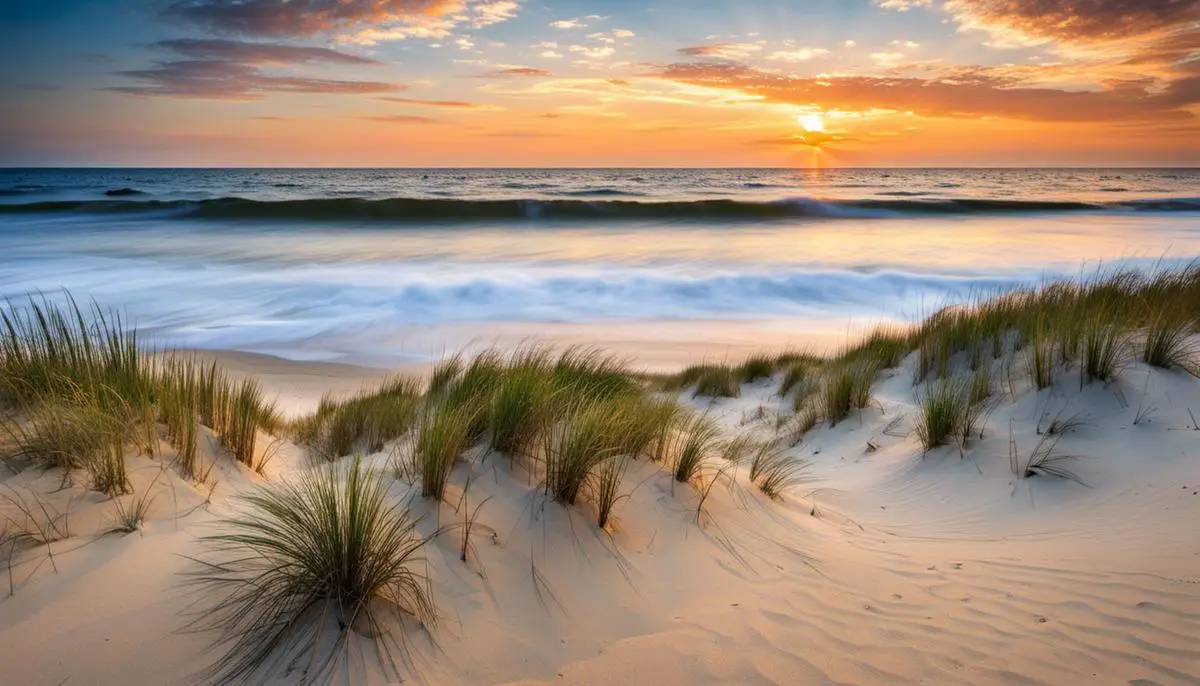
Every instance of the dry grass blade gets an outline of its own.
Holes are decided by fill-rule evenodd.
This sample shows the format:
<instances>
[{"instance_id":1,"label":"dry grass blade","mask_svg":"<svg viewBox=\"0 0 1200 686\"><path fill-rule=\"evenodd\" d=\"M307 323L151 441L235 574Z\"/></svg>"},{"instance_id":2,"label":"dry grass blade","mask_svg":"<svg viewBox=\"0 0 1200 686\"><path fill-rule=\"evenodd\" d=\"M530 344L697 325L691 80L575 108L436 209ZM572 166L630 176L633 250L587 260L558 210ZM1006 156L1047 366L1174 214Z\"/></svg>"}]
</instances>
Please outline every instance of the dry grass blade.
<instances>
[{"instance_id":1,"label":"dry grass blade","mask_svg":"<svg viewBox=\"0 0 1200 686\"><path fill-rule=\"evenodd\" d=\"M1088 485L1071 469L1070 465L1078 460L1078 456L1059 453L1057 449L1061 436L1052 436L1046 435L1040 439L1031 454L1022 473L1023 477L1027 478L1040 474L1068 480L1086 486Z\"/></svg>"}]
</instances>

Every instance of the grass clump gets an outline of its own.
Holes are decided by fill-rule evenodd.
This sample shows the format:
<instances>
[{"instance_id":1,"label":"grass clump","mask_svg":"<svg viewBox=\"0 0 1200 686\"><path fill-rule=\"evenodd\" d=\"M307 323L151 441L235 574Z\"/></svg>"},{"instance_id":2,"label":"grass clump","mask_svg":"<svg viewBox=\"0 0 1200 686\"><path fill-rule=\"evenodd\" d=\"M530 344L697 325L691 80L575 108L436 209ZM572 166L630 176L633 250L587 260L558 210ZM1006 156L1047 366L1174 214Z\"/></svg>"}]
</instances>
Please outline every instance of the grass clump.
<instances>
[{"instance_id":1,"label":"grass clump","mask_svg":"<svg viewBox=\"0 0 1200 686\"><path fill-rule=\"evenodd\" d=\"M544 433L543 455L545 472L544 485L546 493L555 501L565 505L575 504L593 470L604 461L617 455L620 442L610 415L612 409L604 402L584 397L574 401L561 418L554 420Z\"/></svg>"},{"instance_id":2,"label":"grass clump","mask_svg":"<svg viewBox=\"0 0 1200 686\"><path fill-rule=\"evenodd\" d=\"M812 376L813 365L807 362L801 361L797 362L793 362L787 365L780 387L779 392L780 396L785 396L793 389L798 387Z\"/></svg>"},{"instance_id":3,"label":"grass clump","mask_svg":"<svg viewBox=\"0 0 1200 686\"><path fill-rule=\"evenodd\" d=\"M698 476L706 460L718 452L720 445L720 429L712 419L706 415L693 413L679 421L673 458L672 475L677 482L688 483Z\"/></svg>"},{"instance_id":4,"label":"grass clump","mask_svg":"<svg viewBox=\"0 0 1200 686\"><path fill-rule=\"evenodd\" d=\"M1084 377L1088 380L1110 381L1116 376L1124 361L1126 348L1125 336L1117 326L1107 323L1102 319L1095 317L1086 322L1082 336L1083 360L1081 369Z\"/></svg>"},{"instance_id":5,"label":"grass clump","mask_svg":"<svg viewBox=\"0 0 1200 686\"><path fill-rule=\"evenodd\" d=\"M44 296L30 296L25 306L18 306L9 300L0 312L0 394L24 409L48 397L72 397L83 393L99 402L116 398L128 405L149 405L152 394L152 380L147 359L140 347L136 329L127 327L118 313L103 310L95 304L86 312L67 293L65 304L58 304Z\"/></svg>"},{"instance_id":6,"label":"grass clump","mask_svg":"<svg viewBox=\"0 0 1200 686\"><path fill-rule=\"evenodd\" d=\"M594 497L597 509L597 526L603 529L607 529L616 503L622 498L621 487L624 475L632 459L629 454L624 453L603 459L595 469L594 474Z\"/></svg>"},{"instance_id":7,"label":"grass clump","mask_svg":"<svg viewBox=\"0 0 1200 686\"><path fill-rule=\"evenodd\" d=\"M916 432L923 446L926 451L945 444L957 437L961 426L965 407L969 402L969 391L960 380L943 378L931 384L918 399L920 409L916 426Z\"/></svg>"},{"instance_id":8,"label":"grass clump","mask_svg":"<svg viewBox=\"0 0 1200 686\"><path fill-rule=\"evenodd\" d=\"M836 363L826 370L819 393L819 400L823 410L824 417L829 420L832 427L847 418L854 409L861 409L870 405L871 393L871 386L878 369L876 361L871 359L843 361Z\"/></svg>"},{"instance_id":9,"label":"grass clump","mask_svg":"<svg viewBox=\"0 0 1200 686\"><path fill-rule=\"evenodd\" d=\"M316 413L293 423L292 432L298 441L307 444L316 455L328 460L360 452L374 453L382 450L387 443L405 435L416 421L421 401L418 381L410 378L396 377L384 381L379 388L340 400L327 393L322 397Z\"/></svg>"},{"instance_id":10,"label":"grass clump","mask_svg":"<svg viewBox=\"0 0 1200 686\"><path fill-rule=\"evenodd\" d=\"M1200 365L1197 360L1200 353L1191 337L1200 326L1200 321L1185 317L1171 316L1164 312L1158 312L1152 316L1146 328L1142 348L1142 360L1148 364L1165 369L1178 367L1195 376L1200 376Z\"/></svg>"},{"instance_id":11,"label":"grass clump","mask_svg":"<svg viewBox=\"0 0 1200 686\"><path fill-rule=\"evenodd\" d=\"M125 533L132 533L141 529L149 515L154 499L148 491L140 496L132 497L128 503L121 499L115 500L116 525L111 531Z\"/></svg>"},{"instance_id":12,"label":"grass clump","mask_svg":"<svg viewBox=\"0 0 1200 686\"><path fill-rule=\"evenodd\" d=\"M930 383L917 397L919 408L915 430L925 452L950 443L958 445L960 453L964 453L968 440L979 432L980 424L987 411L990 386L990 375L981 370L970 377L959 376L939 379Z\"/></svg>"},{"instance_id":13,"label":"grass clump","mask_svg":"<svg viewBox=\"0 0 1200 686\"><path fill-rule=\"evenodd\" d=\"M1055 363L1052 349L1046 339L1043 327L1040 323L1033 331L1032 338L1027 349L1027 362L1032 384L1035 390L1041 390L1051 386L1054 378Z\"/></svg>"},{"instance_id":14,"label":"grass clump","mask_svg":"<svg viewBox=\"0 0 1200 686\"><path fill-rule=\"evenodd\" d=\"M412 439L408 455L400 460L401 472L413 480L421 482L421 495L439 501L444 498L445 488L455 464L462 453L471 447L471 432L478 410L470 405L456 405L445 401L429 403L421 415Z\"/></svg>"},{"instance_id":15,"label":"grass clump","mask_svg":"<svg viewBox=\"0 0 1200 686\"><path fill-rule=\"evenodd\" d=\"M691 365L665 381L664 385L667 390L682 390L693 387L693 397L728 398L740 397L740 385L738 372L727 365L707 364Z\"/></svg>"},{"instance_id":16,"label":"grass clump","mask_svg":"<svg viewBox=\"0 0 1200 686\"><path fill-rule=\"evenodd\" d=\"M168 434L176 448L190 454L192 441L187 435L190 430L183 425L192 417L218 435L221 446L232 454L235 459L253 469L260 469L267 456L256 462L259 432L269 433L281 430L283 424L273 402L267 400L261 384L252 378L235 379L222 370L215 361L205 364L195 358L171 355L157 369L154 384L159 401L160 414L168 427ZM190 464L194 455L188 454L181 461ZM194 467L184 467L194 472Z\"/></svg>"},{"instance_id":17,"label":"grass clump","mask_svg":"<svg viewBox=\"0 0 1200 686\"><path fill-rule=\"evenodd\" d=\"M294 481L259 490L244 498L245 511L224 523L228 531L204 538L210 550L191 573L190 581L199 587L203 606L191 629L214 632L225 654L203 675L217 684L287 677L317 683L331 677L341 662L350 660L356 636L372 638L388 677L399 681L394 654L403 634L402 619L407 613L429 627L436 619L428 581L418 568L425 543L406 511L386 502L386 482L355 459L345 471L329 464Z\"/></svg>"},{"instance_id":18,"label":"grass clump","mask_svg":"<svg viewBox=\"0 0 1200 686\"><path fill-rule=\"evenodd\" d=\"M673 404L632 395L608 399L587 395L573 397L557 416L548 416L540 433L544 491L549 497L564 505L574 505L584 496L597 507L597 526L608 528L615 505L625 496L621 491L624 476L633 459L642 454L654 454L656 438L674 418Z\"/></svg>"},{"instance_id":19,"label":"grass clump","mask_svg":"<svg viewBox=\"0 0 1200 686\"><path fill-rule=\"evenodd\" d=\"M766 441L754 448L750 464L749 477L759 490L772 499L779 499L784 491L803 481L808 464L801 460L787 457L782 447L773 441Z\"/></svg>"},{"instance_id":20,"label":"grass clump","mask_svg":"<svg viewBox=\"0 0 1200 686\"><path fill-rule=\"evenodd\" d=\"M555 392L552 376L545 373L543 368L532 366L518 366L502 378L493 391L488 404L489 449L514 457L529 455L535 447L539 430L543 424L545 414L551 410L550 406Z\"/></svg>"},{"instance_id":21,"label":"grass clump","mask_svg":"<svg viewBox=\"0 0 1200 686\"><path fill-rule=\"evenodd\" d=\"M775 360L770 357L763 355L755 355L748 358L740 365L735 370L738 380L742 383L750 383L762 379L771 377L775 370Z\"/></svg>"}]
</instances>

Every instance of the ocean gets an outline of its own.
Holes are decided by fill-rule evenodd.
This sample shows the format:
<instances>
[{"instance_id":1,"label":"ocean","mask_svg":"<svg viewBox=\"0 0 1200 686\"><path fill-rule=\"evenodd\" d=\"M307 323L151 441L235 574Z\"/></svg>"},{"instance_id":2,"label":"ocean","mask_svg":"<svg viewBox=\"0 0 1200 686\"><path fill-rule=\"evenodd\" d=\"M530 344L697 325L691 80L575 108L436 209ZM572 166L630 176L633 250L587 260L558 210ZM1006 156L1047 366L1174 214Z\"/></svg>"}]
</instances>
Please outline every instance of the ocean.
<instances>
[{"instance_id":1,"label":"ocean","mask_svg":"<svg viewBox=\"0 0 1200 686\"><path fill-rule=\"evenodd\" d=\"M9 169L0 171L0 296L16 300L35 290L57 299L65 293L123 311L158 345L262 352L290 358L388 365L427 360L464 346L541 336L614 348L652 367L677 359L661 351L687 350L689 358L732 356L757 347L818 347L851 337L868 326L911 322L947 305L1044 281L1125 266L1174 265L1200 257L1200 169Z\"/></svg>"}]
</instances>

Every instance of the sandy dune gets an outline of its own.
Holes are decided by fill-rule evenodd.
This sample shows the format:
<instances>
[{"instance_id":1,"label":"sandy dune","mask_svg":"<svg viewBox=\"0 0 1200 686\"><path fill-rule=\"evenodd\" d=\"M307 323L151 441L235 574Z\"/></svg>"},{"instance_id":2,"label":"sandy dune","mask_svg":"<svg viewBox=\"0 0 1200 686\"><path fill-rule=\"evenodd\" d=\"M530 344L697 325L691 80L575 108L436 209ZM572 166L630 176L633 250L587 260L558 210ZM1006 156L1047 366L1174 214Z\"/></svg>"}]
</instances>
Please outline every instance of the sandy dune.
<instances>
[{"instance_id":1,"label":"sandy dune","mask_svg":"<svg viewBox=\"0 0 1200 686\"><path fill-rule=\"evenodd\" d=\"M625 480L637 486L618 508L612 534L597 530L585 506L569 510L546 500L501 458L477 456L455 472L449 503L436 510L396 482L391 494L427 515L426 531L485 500L466 565L460 559L461 533L441 537L427 553L441 620L430 636L409 641L412 679L430 684L1069 684L1196 684L1200 682L1200 435L1188 411L1200 414L1200 380L1134 364L1114 384L1079 387L1077 377L1065 377L1053 390L1007 397L988 419L985 435L962 459L952 446L923 455L911 431L913 396L911 369L891 370L874 388L878 405L839 425L814 429L791 454L810 462L809 482L772 502L738 476L735 486L716 486L698 517L696 493L650 465L639 462ZM53 565L42 548L17 554L12 572L15 595L0 601L0 682L27 685L179 684L214 657L207 636L181 633L193 601L178 576L216 521L237 506L236 495L264 479L231 461L219 461L211 494L146 458L130 458L136 487L156 492L150 521L140 533L100 535L112 525L113 503L75 486L58 492L55 473L4 475L5 488L41 493L58 508L70 503L71 538L52 544ZM242 356L242 372L259 374L289 406L304 407L332 382L350 388L376 376L374 371L309 367ZM1077 417L1081 423L1061 439L1060 450L1080 457L1072 466L1086 485L1044 476L1018 478L1010 471L1010 440L1022 464L1054 417ZM778 381L746 385L741 398L710 404L730 432L759 426L766 436L783 401L774 395ZM286 445L266 471L271 480L307 467L301 449ZM378 676L366 661L344 678L359 684ZM387 469L388 455L378 453L369 464ZM470 473L465 507L454 509ZM0 595L7 595L7 579L0 568Z\"/></svg>"}]
</instances>

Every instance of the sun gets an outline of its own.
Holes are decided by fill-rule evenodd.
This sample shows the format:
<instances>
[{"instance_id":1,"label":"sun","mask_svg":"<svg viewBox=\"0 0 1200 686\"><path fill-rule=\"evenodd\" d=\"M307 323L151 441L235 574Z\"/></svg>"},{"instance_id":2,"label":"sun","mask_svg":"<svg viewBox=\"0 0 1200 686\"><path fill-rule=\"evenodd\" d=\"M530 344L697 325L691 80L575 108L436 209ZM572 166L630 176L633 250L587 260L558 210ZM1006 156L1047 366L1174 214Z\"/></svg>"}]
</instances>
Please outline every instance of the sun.
<instances>
[{"instance_id":1,"label":"sun","mask_svg":"<svg viewBox=\"0 0 1200 686\"><path fill-rule=\"evenodd\" d=\"M798 121L803 129L807 132L814 133L824 132L825 129L823 121L819 113L803 114L798 117Z\"/></svg>"}]
</instances>

